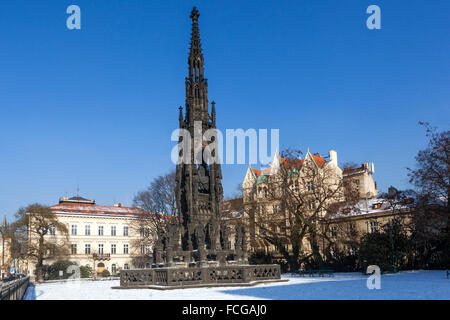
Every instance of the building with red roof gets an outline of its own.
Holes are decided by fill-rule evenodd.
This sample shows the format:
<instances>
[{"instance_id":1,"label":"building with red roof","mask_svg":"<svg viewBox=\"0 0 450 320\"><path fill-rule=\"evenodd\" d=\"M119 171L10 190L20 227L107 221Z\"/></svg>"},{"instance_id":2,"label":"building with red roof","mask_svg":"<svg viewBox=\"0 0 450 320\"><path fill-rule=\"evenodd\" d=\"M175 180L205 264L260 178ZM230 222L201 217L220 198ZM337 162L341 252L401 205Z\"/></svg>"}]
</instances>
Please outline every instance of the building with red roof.
<instances>
[{"instance_id":1,"label":"building with red roof","mask_svg":"<svg viewBox=\"0 0 450 320\"><path fill-rule=\"evenodd\" d=\"M308 149L304 157L282 157L276 152L272 162L268 167L258 170L249 166L242 185L243 195L244 218L249 220L248 225L250 229L250 246L253 251L263 250L267 252L274 252L276 247L264 240L264 236L258 237L260 230L278 226L266 226L264 221L268 221L278 215L288 217L282 212L283 201L277 193L293 192L300 195L302 211L307 214L318 214L321 219L327 217L330 211L329 207L341 203L348 202L350 197L354 200L374 198L379 194L372 176L373 170L373 164L369 165L366 161L360 168L341 168L338 164L337 152L331 149L327 155L322 155L318 153L311 153ZM289 183L288 191L280 187L279 183ZM334 194L324 200L319 200L325 196L319 194ZM287 227L288 223L276 222Z\"/></svg>"},{"instance_id":2,"label":"building with red roof","mask_svg":"<svg viewBox=\"0 0 450 320\"><path fill-rule=\"evenodd\" d=\"M88 199L78 196L61 198L58 204L49 207L61 223L66 224L68 232L68 240L54 228L51 228L45 237L47 241L68 241L70 254L63 259L73 262L78 266L90 266L97 276L101 275L104 270L108 270L111 275L118 274L120 270L133 268L133 258L137 256L151 256L152 250L150 245L136 247L136 240L142 236L136 220L143 211L137 207L126 207L119 203L112 205L99 205L92 199ZM35 268L31 260L28 265L29 273L33 275ZM50 264L56 261L51 259L44 262Z\"/></svg>"}]
</instances>

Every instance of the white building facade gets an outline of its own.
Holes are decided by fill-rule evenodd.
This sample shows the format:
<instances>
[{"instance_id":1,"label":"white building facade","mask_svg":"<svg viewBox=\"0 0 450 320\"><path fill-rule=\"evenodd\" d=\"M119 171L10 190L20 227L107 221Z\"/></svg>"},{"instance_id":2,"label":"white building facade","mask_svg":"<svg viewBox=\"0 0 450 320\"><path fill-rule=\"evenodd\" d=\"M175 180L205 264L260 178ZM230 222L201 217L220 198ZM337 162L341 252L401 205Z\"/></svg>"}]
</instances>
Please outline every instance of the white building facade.
<instances>
[{"instance_id":1,"label":"white building facade","mask_svg":"<svg viewBox=\"0 0 450 320\"><path fill-rule=\"evenodd\" d=\"M59 222L66 224L68 232L68 239L70 247L70 255L61 258L75 263L79 266L89 266L99 275L106 269L112 275L118 274L120 270L133 268L132 261L133 257L143 254L151 255L151 248L135 248L135 241L140 235L136 227L137 214L141 212L139 208L123 207L120 203L113 206L96 205L94 200L89 200L78 196L71 198L63 197L57 205L49 207L57 217ZM59 234L55 228L51 228L45 237L47 241L61 241L67 239L65 235ZM29 271L32 276L36 267L30 262ZM51 264L56 261L46 259L45 264Z\"/></svg>"}]
</instances>

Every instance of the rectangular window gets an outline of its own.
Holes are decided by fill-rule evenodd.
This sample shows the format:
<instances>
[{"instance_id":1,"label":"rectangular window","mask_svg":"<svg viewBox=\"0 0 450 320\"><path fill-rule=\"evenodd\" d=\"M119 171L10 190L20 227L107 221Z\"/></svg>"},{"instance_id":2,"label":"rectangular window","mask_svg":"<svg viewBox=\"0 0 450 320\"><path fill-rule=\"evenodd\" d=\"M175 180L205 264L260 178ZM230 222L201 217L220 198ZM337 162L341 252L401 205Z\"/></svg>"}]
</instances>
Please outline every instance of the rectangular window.
<instances>
[{"instance_id":1,"label":"rectangular window","mask_svg":"<svg viewBox=\"0 0 450 320\"><path fill-rule=\"evenodd\" d=\"M102 226L98 226L98 235L103 236L104 232L104 227Z\"/></svg>"},{"instance_id":2,"label":"rectangular window","mask_svg":"<svg viewBox=\"0 0 450 320\"><path fill-rule=\"evenodd\" d=\"M90 231L90 225L85 225L85 235L90 235L91 234Z\"/></svg>"},{"instance_id":3,"label":"rectangular window","mask_svg":"<svg viewBox=\"0 0 450 320\"><path fill-rule=\"evenodd\" d=\"M128 236L128 226L124 226L123 229L123 236Z\"/></svg>"},{"instance_id":4,"label":"rectangular window","mask_svg":"<svg viewBox=\"0 0 450 320\"><path fill-rule=\"evenodd\" d=\"M310 191L314 191L314 186L312 182L308 182L307 185L307 190Z\"/></svg>"},{"instance_id":5,"label":"rectangular window","mask_svg":"<svg viewBox=\"0 0 450 320\"><path fill-rule=\"evenodd\" d=\"M51 235L55 235L56 233L56 229L54 225L50 225L49 230L49 234Z\"/></svg>"},{"instance_id":6,"label":"rectangular window","mask_svg":"<svg viewBox=\"0 0 450 320\"><path fill-rule=\"evenodd\" d=\"M150 233L150 229L147 227L141 227L140 230L140 236L143 237L149 237Z\"/></svg>"},{"instance_id":7,"label":"rectangular window","mask_svg":"<svg viewBox=\"0 0 450 320\"><path fill-rule=\"evenodd\" d=\"M349 224L349 230L351 231L355 231L356 230L356 226L355 223L351 222Z\"/></svg>"},{"instance_id":8,"label":"rectangular window","mask_svg":"<svg viewBox=\"0 0 450 320\"><path fill-rule=\"evenodd\" d=\"M116 226L111 226L111 236L116 236Z\"/></svg>"},{"instance_id":9,"label":"rectangular window","mask_svg":"<svg viewBox=\"0 0 450 320\"><path fill-rule=\"evenodd\" d=\"M104 246L103 244L99 244L98 247L98 254L103 255L104 251Z\"/></svg>"},{"instance_id":10,"label":"rectangular window","mask_svg":"<svg viewBox=\"0 0 450 320\"><path fill-rule=\"evenodd\" d=\"M278 212L278 206L277 205L273 205L272 208L272 210L273 214L277 214Z\"/></svg>"},{"instance_id":11,"label":"rectangular window","mask_svg":"<svg viewBox=\"0 0 450 320\"><path fill-rule=\"evenodd\" d=\"M141 245L140 248L140 250L141 254L145 254L145 245Z\"/></svg>"},{"instance_id":12,"label":"rectangular window","mask_svg":"<svg viewBox=\"0 0 450 320\"><path fill-rule=\"evenodd\" d=\"M91 245L89 244L85 244L85 254L90 254L91 252Z\"/></svg>"},{"instance_id":13,"label":"rectangular window","mask_svg":"<svg viewBox=\"0 0 450 320\"><path fill-rule=\"evenodd\" d=\"M116 244L111 244L111 254L116 254Z\"/></svg>"},{"instance_id":14,"label":"rectangular window","mask_svg":"<svg viewBox=\"0 0 450 320\"><path fill-rule=\"evenodd\" d=\"M77 235L77 225L72 225L71 228L71 234L73 235Z\"/></svg>"},{"instance_id":15,"label":"rectangular window","mask_svg":"<svg viewBox=\"0 0 450 320\"><path fill-rule=\"evenodd\" d=\"M128 249L129 250L128 244L124 244L123 247L123 252L124 254L128 254L129 253Z\"/></svg>"},{"instance_id":16,"label":"rectangular window","mask_svg":"<svg viewBox=\"0 0 450 320\"><path fill-rule=\"evenodd\" d=\"M76 255L77 253L77 245L75 244L71 244L71 253L72 255Z\"/></svg>"},{"instance_id":17,"label":"rectangular window","mask_svg":"<svg viewBox=\"0 0 450 320\"><path fill-rule=\"evenodd\" d=\"M310 210L314 210L315 208L315 202L312 200L310 200L309 203L309 208Z\"/></svg>"},{"instance_id":18,"label":"rectangular window","mask_svg":"<svg viewBox=\"0 0 450 320\"><path fill-rule=\"evenodd\" d=\"M378 223L375 221L371 221L370 224L370 232L373 233L377 232L378 230Z\"/></svg>"},{"instance_id":19,"label":"rectangular window","mask_svg":"<svg viewBox=\"0 0 450 320\"><path fill-rule=\"evenodd\" d=\"M145 248L145 254L147 254L147 255L151 253L150 249L150 245L146 245Z\"/></svg>"}]
</instances>

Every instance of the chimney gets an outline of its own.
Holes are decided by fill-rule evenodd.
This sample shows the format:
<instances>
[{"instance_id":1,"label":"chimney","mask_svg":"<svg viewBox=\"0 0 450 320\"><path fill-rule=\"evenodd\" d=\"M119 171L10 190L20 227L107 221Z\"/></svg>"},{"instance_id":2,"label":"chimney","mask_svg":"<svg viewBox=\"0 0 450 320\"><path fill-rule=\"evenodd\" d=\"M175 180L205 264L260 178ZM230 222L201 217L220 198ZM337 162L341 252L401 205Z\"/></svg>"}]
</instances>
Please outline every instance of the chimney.
<instances>
[{"instance_id":1,"label":"chimney","mask_svg":"<svg viewBox=\"0 0 450 320\"><path fill-rule=\"evenodd\" d=\"M365 161L364 160L363 166L365 170L369 170L369 163Z\"/></svg>"},{"instance_id":2,"label":"chimney","mask_svg":"<svg viewBox=\"0 0 450 320\"><path fill-rule=\"evenodd\" d=\"M335 163L333 164L338 165L337 156L337 152L335 150L331 149L330 148L329 153L330 162Z\"/></svg>"}]
</instances>

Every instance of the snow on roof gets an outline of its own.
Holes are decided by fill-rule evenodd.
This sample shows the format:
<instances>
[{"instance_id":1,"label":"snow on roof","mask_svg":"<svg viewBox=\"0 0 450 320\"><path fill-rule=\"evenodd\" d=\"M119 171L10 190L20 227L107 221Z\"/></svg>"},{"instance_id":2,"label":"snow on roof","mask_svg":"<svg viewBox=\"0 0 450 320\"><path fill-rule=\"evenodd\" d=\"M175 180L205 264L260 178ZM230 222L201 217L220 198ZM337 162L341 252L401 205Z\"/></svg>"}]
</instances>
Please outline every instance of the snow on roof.
<instances>
[{"instance_id":1,"label":"snow on roof","mask_svg":"<svg viewBox=\"0 0 450 320\"><path fill-rule=\"evenodd\" d=\"M142 212L140 208L117 206L106 206L93 204L77 203L61 203L50 207L53 212L75 213L88 214L102 214L125 215L136 215Z\"/></svg>"},{"instance_id":2,"label":"snow on roof","mask_svg":"<svg viewBox=\"0 0 450 320\"><path fill-rule=\"evenodd\" d=\"M412 204L414 203L414 199L410 198L405 199L401 200L391 200L383 198L373 198L369 199L365 199L361 200L354 205L350 207L344 207L338 211L340 212L336 214L331 218L339 218L372 214L382 213L391 211L395 208L397 210L402 210L411 208Z\"/></svg>"},{"instance_id":3,"label":"snow on roof","mask_svg":"<svg viewBox=\"0 0 450 320\"><path fill-rule=\"evenodd\" d=\"M237 199L224 200L222 203L222 211L223 219L228 220L226 219L238 218L242 218L244 214L243 205L243 199L241 198L235 198Z\"/></svg>"}]
</instances>

